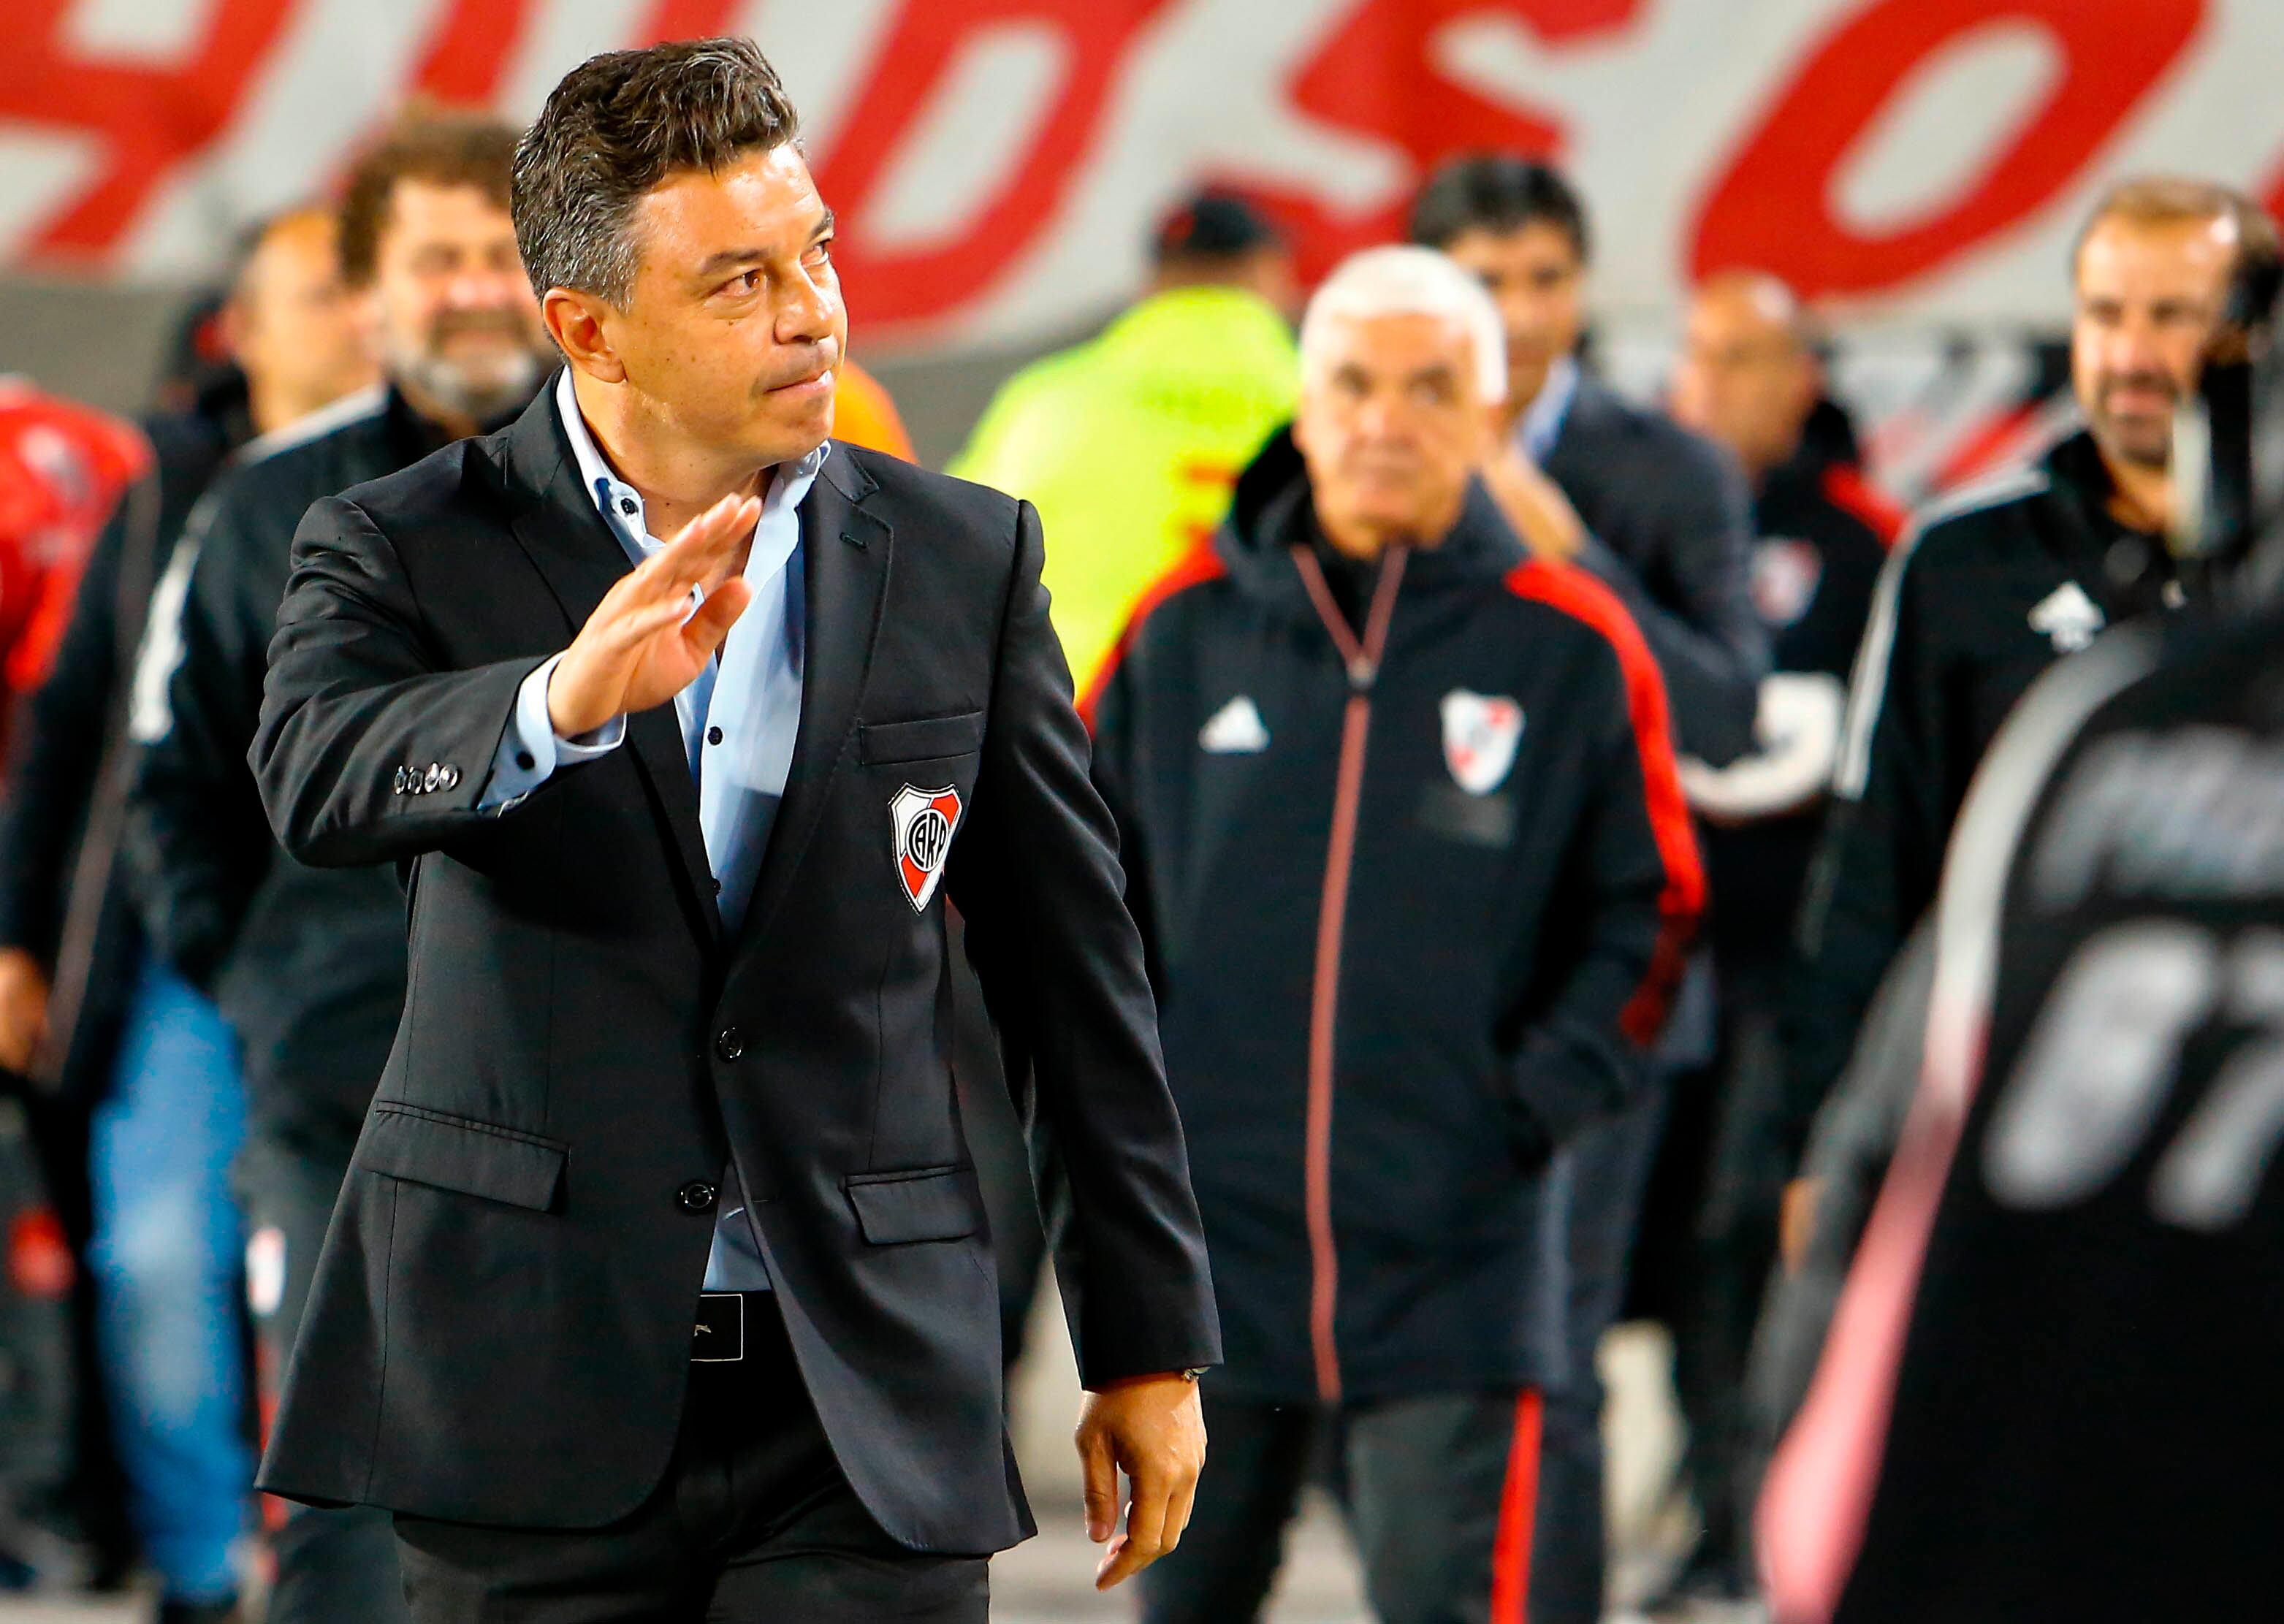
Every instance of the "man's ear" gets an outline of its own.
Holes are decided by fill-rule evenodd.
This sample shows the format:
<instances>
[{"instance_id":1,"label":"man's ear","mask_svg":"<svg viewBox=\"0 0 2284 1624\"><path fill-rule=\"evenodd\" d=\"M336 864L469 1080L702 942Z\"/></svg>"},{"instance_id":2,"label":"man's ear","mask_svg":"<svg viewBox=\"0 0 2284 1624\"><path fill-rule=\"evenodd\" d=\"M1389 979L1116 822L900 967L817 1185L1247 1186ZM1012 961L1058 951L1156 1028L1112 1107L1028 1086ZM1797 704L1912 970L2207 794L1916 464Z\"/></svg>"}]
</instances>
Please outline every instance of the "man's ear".
<instances>
[{"instance_id":1,"label":"man's ear","mask_svg":"<svg viewBox=\"0 0 2284 1624\"><path fill-rule=\"evenodd\" d=\"M609 306L592 294L558 286L548 290L540 302L543 319L551 337L573 367L602 382L616 384L624 380L627 372L623 362L617 355L606 328L606 318L614 313Z\"/></svg>"},{"instance_id":2,"label":"man's ear","mask_svg":"<svg viewBox=\"0 0 2284 1624\"><path fill-rule=\"evenodd\" d=\"M248 332L247 301L234 297L225 300L215 315L214 334L224 355L234 358L240 354Z\"/></svg>"}]
</instances>

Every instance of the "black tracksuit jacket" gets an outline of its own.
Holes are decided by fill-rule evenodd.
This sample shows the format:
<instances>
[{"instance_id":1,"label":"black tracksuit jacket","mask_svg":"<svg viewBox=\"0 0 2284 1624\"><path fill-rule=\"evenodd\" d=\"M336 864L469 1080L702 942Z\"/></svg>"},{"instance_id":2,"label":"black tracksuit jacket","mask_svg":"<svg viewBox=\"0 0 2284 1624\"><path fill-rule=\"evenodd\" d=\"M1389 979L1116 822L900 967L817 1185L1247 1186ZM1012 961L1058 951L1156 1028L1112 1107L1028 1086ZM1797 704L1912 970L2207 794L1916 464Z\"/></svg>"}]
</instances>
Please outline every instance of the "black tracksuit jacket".
<instances>
[{"instance_id":1,"label":"black tracksuit jacket","mask_svg":"<svg viewBox=\"0 0 2284 1624\"><path fill-rule=\"evenodd\" d=\"M135 719L144 747L129 812L127 843L146 930L162 956L215 998L241 1042L252 1123L261 1136L346 1163L390 1050L403 1004L407 962L405 896L394 868L313 869L292 861L275 842L247 763L293 534L312 503L408 466L446 441L394 391L362 394L243 450L187 527L155 610L137 686L151 698Z\"/></svg>"},{"instance_id":2,"label":"black tracksuit jacket","mask_svg":"<svg viewBox=\"0 0 2284 1624\"><path fill-rule=\"evenodd\" d=\"M2058 659L2087 644L2102 627L2186 602L2185 584L2158 539L2125 527L2107 509L2114 488L2091 435L2082 431L2059 442L2036 465L1968 488L1920 516L1888 558L1855 670L1833 803L1801 913L1799 965L1788 1011L1784 1149L1797 1156L1817 1110L1849 1060L1864 1013L1895 955L1935 896L1946 846L1972 777L2003 722L2031 683Z\"/></svg>"},{"instance_id":3,"label":"black tracksuit jacket","mask_svg":"<svg viewBox=\"0 0 2284 1624\"><path fill-rule=\"evenodd\" d=\"M1564 1175L1546 1169L1550 1148L1636 1097L1702 890L1697 855L1675 777L1662 685L1639 632L1615 597L1581 572L1529 562L1479 486L1442 545L1373 567L1346 565L1316 539L1305 476L1289 440L1279 435L1240 482L1231 523L1147 597L1091 700L1097 778L1121 826L1130 899L1151 955L1170 1079L1185 1122L1222 1307L1228 1364L1212 1378L1224 1396L1268 1402L1324 1402L1559 1380Z\"/></svg>"},{"instance_id":4,"label":"black tracksuit jacket","mask_svg":"<svg viewBox=\"0 0 2284 1624\"><path fill-rule=\"evenodd\" d=\"M1867 488L1852 459L1837 459L1819 447L1804 447L1798 456L1769 472L1755 502L1754 597L1779 672L1823 674L1846 682L1866 622L1873 593L1901 516ZM1827 808L1821 801L1805 808L1726 826L1708 824L1701 832L1713 897L1705 933L1719 965L1780 967L1793 946L1795 917Z\"/></svg>"}]
</instances>

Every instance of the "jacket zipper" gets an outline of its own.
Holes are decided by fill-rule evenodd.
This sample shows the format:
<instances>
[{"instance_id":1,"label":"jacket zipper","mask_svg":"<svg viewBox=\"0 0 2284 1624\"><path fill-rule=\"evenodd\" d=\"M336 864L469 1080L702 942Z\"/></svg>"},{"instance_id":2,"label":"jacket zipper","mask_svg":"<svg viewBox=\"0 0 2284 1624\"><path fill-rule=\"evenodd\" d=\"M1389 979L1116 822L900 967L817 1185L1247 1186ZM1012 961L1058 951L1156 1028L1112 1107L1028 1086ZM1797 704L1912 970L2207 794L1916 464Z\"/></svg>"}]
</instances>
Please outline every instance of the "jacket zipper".
<instances>
[{"instance_id":1,"label":"jacket zipper","mask_svg":"<svg viewBox=\"0 0 2284 1624\"><path fill-rule=\"evenodd\" d=\"M1318 1396L1326 1406L1340 1401L1341 1381L1335 1331L1338 1279L1336 1244L1332 1215L1331 1152L1335 1035L1345 915L1356 840L1373 692L1382 658L1407 551L1393 547L1382 558L1361 643L1348 625L1310 548L1295 547L1295 561L1317 613L1343 660L1350 691L1344 714L1318 931L1310 1026L1304 1156L1305 1210L1311 1259L1310 1339Z\"/></svg>"}]
</instances>

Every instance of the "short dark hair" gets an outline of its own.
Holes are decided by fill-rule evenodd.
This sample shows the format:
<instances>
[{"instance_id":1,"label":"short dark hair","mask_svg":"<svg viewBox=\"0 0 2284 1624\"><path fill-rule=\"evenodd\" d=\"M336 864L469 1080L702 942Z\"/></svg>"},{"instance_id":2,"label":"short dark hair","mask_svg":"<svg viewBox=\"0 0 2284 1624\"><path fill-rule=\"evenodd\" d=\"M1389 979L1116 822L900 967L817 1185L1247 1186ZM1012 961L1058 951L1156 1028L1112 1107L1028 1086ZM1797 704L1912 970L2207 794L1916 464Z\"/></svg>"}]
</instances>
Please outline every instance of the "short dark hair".
<instances>
[{"instance_id":1,"label":"short dark hair","mask_svg":"<svg viewBox=\"0 0 2284 1624\"><path fill-rule=\"evenodd\" d=\"M1283 246L1277 230L1256 207L1234 193L1208 186L1187 196L1161 217L1153 233L1150 252L1153 264L1161 269L1193 265L1207 268L1227 268L1263 250Z\"/></svg>"},{"instance_id":2,"label":"short dark hair","mask_svg":"<svg viewBox=\"0 0 2284 1624\"><path fill-rule=\"evenodd\" d=\"M351 171L340 202L339 253L344 281L354 288L368 285L375 273L379 249L399 183L418 180L434 186L473 186L505 210L509 206L511 169L518 137L512 127L490 117L465 112L418 107L411 109L361 154Z\"/></svg>"},{"instance_id":3,"label":"short dark hair","mask_svg":"<svg viewBox=\"0 0 2284 1624\"><path fill-rule=\"evenodd\" d=\"M798 115L776 71L750 40L722 37L599 54L574 69L558 84L514 153L512 208L520 252L536 292L559 286L586 292L623 308L641 256L630 226L639 201L672 172L699 169L718 174L744 153L798 141Z\"/></svg>"},{"instance_id":4,"label":"short dark hair","mask_svg":"<svg viewBox=\"0 0 2284 1624\"><path fill-rule=\"evenodd\" d=\"M1582 265L1590 259L1590 235L1585 208L1578 194L1560 172L1542 162L1506 154L1476 153L1449 160L1431 175L1414 199L1409 219L1410 236L1414 243L1442 249L1472 229L1506 236L1536 223L1550 224L1568 235Z\"/></svg>"}]
</instances>

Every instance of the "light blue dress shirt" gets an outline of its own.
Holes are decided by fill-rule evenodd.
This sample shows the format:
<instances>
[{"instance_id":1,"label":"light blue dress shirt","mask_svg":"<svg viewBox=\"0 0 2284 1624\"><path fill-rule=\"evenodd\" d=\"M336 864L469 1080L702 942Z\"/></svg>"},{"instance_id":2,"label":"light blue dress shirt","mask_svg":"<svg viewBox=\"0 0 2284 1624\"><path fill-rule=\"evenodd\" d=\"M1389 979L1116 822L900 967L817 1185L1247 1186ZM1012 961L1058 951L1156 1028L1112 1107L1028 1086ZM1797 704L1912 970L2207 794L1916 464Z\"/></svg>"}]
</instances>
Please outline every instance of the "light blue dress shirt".
<instances>
[{"instance_id":1,"label":"light blue dress shirt","mask_svg":"<svg viewBox=\"0 0 2284 1624\"><path fill-rule=\"evenodd\" d=\"M1576 392L1579 371L1574 355L1563 355L1552 363L1540 389L1523 413L1515 428L1522 451L1534 465L1541 468L1558 439Z\"/></svg>"},{"instance_id":2,"label":"light blue dress shirt","mask_svg":"<svg viewBox=\"0 0 2284 1624\"><path fill-rule=\"evenodd\" d=\"M673 700L700 800L700 820L724 931L735 934L748 904L788 774L799 723L805 659L806 596L798 510L830 450L829 441L799 462L775 469L744 574L753 597L708 670ZM534 671L519 690L516 709L478 803L480 808L502 808L541 785L558 768L605 755L624 742L623 716L576 740L557 737L547 713L547 686L560 653ZM641 494L614 476L583 421L567 368L556 384L556 405L586 488L632 562L637 565L664 544L649 533ZM732 1165L724 1172L703 1288L715 1291L766 1290L770 1284Z\"/></svg>"}]
</instances>

